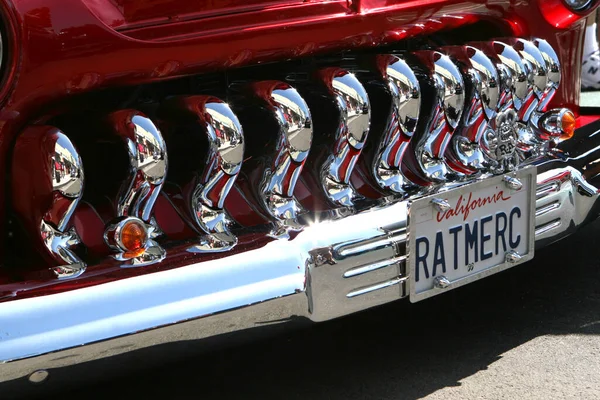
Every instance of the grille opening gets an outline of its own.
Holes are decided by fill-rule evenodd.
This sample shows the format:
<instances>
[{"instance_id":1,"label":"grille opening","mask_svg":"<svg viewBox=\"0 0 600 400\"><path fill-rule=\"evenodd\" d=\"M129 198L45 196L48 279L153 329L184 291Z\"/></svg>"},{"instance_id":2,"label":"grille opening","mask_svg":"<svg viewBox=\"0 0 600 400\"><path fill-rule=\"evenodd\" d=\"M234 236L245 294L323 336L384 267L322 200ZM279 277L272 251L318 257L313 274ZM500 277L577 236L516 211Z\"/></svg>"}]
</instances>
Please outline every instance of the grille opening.
<instances>
[{"instance_id":1,"label":"grille opening","mask_svg":"<svg viewBox=\"0 0 600 400\"><path fill-rule=\"evenodd\" d=\"M263 80L280 80L298 84L304 96L314 95L309 88L303 85L312 71L328 66L336 66L348 69L361 78L369 78L370 71L365 67L364 60L375 54L389 53L404 55L413 50L432 48L449 44L460 44L474 40L472 32L478 32L476 40L485 40L508 34L507 27L487 22L477 22L470 25L428 36L416 37L386 46L367 49L342 51L326 55L250 66L230 70L207 73L160 82L128 87L111 88L84 94L73 95L40 111L36 120L43 124L55 126L67 134L78 148L83 160L85 172L85 187L83 201L108 210L112 207L111 201L127 175L128 161L127 154L119 140L108 137L104 126L89 122L99 120L109 112L130 108L141 111L160 126L162 117L158 112L160 103L169 96L204 94L218 97L230 103L249 132L273 131L272 120L262 119L261 126L256 126L260 110L249 112L235 106L241 102L234 84ZM192 128L188 121L179 121L163 130L168 144L169 163L168 180L162 192L169 193L181 188L173 187L189 180L191 172L198 168L198 161L206 158L208 142L197 135L192 134ZM5 238L9 249L17 249L7 253L3 264L18 267L11 270L18 270L23 266L44 267L44 262L29 244L30 240L19 228L19 222L9 208L7 219L11 222L10 237ZM390 107L389 100L376 94L382 88L368 82L365 86L373 99L372 129L365 150L365 155L373 151L385 122L385 117ZM246 162L261 162L261 152L272 145L273 137L246 136ZM325 112L314 112L315 124L321 124L325 119L318 121ZM90 262L90 255L81 250L83 258ZM23 276L15 275L12 280L21 280ZM423 91L423 100L431 96ZM315 142L318 146L319 140L315 131ZM244 178L240 175L238 181L242 182Z\"/></svg>"}]
</instances>

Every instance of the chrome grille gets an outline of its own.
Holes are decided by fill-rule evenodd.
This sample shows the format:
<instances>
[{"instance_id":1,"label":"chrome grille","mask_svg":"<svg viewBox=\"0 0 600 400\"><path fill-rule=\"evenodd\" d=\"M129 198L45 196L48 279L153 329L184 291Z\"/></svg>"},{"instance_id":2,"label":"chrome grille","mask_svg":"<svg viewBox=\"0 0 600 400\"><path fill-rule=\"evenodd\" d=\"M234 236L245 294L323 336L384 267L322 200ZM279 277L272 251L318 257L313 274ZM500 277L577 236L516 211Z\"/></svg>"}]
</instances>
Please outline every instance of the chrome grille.
<instances>
[{"instance_id":1,"label":"chrome grille","mask_svg":"<svg viewBox=\"0 0 600 400\"><path fill-rule=\"evenodd\" d=\"M394 201L436 191L446 185L461 184L475 178L508 171L544 152L560 134L555 120L564 110L546 109L560 81L558 58L545 40L507 39L394 54L364 55L342 60L344 66L319 66L309 71L300 71L290 80L274 79L232 82L229 103L212 94L181 95L162 99L157 108L146 114L136 109L118 110L98 118L107 126L99 138L118 138L118 149L128 160L117 197L110 197L111 207L104 207L101 199L84 205L96 211L104 226L105 257L109 255L126 266L142 266L162 261L170 244L184 237L191 253L227 252L237 245L239 235L255 235L277 239L289 238L313 222L341 218L373 206L378 201ZM370 248L351 258L343 247L324 249L325 254L314 254L316 267L320 256L342 266L339 273L349 282L343 297L352 298L403 284L406 274L403 230L384 234L385 250ZM72 222L40 230L43 210L35 213L16 207L18 218L36 223L26 224L29 235L44 240L52 230L55 236L69 236L60 246L45 246L48 262L58 268L85 264L71 249L78 241ZM184 174L174 179L167 172L168 147L181 148L181 127L207 143L203 152L190 149L185 155L171 153L169 157L186 157ZM147 230L142 248L134 251L124 246L119 235L124 223L134 218ZM539 205L540 235L554 227L558 219L552 217L558 200ZM376 111L368 94L373 86L381 89L389 107ZM371 115L385 115L385 128L380 135L371 134ZM29 127L40 135L39 141L56 134L52 127ZM47 169L32 170L33 179L50 180ZM539 188L538 199L551 195L554 183ZM26 131L17 141L17 149L29 137ZM56 162L50 149L41 156ZM72 213L82 193L73 196ZM73 132L75 147L83 134ZM98 174L103 165L92 165L92 172ZM50 196L59 189L48 188L45 194ZM55 197L50 209L60 205ZM14 168L21 168L17 155ZM76 276L65 272L59 277ZM73 146L73 157L80 157Z\"/></svg>"}]
</instances>

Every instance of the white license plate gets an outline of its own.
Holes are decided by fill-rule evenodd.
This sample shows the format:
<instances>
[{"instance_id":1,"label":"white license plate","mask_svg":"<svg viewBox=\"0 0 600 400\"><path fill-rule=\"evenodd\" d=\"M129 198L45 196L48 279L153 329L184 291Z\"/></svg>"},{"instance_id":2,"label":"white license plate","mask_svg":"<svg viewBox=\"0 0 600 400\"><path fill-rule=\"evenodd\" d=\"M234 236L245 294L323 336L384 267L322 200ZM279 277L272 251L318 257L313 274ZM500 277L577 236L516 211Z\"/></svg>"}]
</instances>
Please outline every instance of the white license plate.
<instances>
[{"instance_id":1,"label":"white license plate","mask_svg":"<svg viewBox=\"0 0 600 400\"><path fill-rule=\"evenodd\" d=\"M417 199L409 204L408 264L410 277L410 301L415 302L445 292L532 259L534 254L534 234L536 169L531 167L513 173L490 178L433 195ZM505 176L516 178L523 184L519 190L511 189L505 181ZM445 207L436 206L433 201L446 200Z\"/></svg>"}]
</instances>

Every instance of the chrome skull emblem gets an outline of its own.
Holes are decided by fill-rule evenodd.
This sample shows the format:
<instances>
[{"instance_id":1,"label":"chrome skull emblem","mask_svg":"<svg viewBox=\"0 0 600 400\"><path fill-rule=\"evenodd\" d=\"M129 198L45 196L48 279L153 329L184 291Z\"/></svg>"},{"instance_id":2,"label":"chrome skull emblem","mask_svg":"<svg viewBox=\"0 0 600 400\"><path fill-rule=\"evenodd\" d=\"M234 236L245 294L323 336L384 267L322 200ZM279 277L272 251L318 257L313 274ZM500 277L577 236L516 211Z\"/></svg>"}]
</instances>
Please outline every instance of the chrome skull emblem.
<instances>
[{"instance_id":1,"label":"chrome skull emblem","mask_svg":"<svg viewBox=\"0 0 600 400\"><path fill-rule=\"evenodd\" d=\"M495 174L498 174L514 170L519 161L517 151L517 143L518 139L517 128L517 115L514 109L509 109L499 113L496 118L496 130L491 129L483 136L482 145L489 162L489 171Z\"/></svg>"}]
</instances>

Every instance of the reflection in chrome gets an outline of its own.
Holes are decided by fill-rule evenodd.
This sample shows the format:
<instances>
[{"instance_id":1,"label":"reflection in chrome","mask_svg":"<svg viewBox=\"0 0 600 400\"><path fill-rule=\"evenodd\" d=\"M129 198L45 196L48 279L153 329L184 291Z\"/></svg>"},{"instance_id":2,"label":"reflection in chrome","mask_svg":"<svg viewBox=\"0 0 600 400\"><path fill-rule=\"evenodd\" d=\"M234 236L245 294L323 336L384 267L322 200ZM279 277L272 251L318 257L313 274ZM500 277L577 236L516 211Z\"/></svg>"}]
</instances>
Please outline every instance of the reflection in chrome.
<instances>
[{"instance_id":1,"label":"reflection in chrome","mask_svg":"<svg viewBox=\"0 0 600 400\"><path fill-rule=\"evenodd\" d=\"M278 126L277 140L275 152L267 163L259 189L259 197L267 211L277 222L277 227L273 235L278 236L284 235L290 230L298 230L302 228L298 217L304 210L294 196L295 187L309 153L312 141L313 129L310 111L305 101L293 87L286 83L277 81L265 81L252 84L253 91L273 114Z\"/></svg>"},{"instance_id":2,"label":"reflection in chrome","mask_svg":"<svg viewBox=\"0 0 600 400\"><path fill-rule=\"evenodd\" d=\"M444 48L459 62L460 67L465 78L470 84L470 98L467 102L467 107L464 122L457 130L453 137L453 144L448 159L448 166L457 173L469 175L485 168L488 163L481 148L481 143L486 137L493 133L492 125L497 113L500 96L500 83L498 73L493 63L482 51L468 45Z\"/></svg>"},{"instance_id":3,"label":"reflection in chrome","mask_svg":"<svg viewBox=\"0 0 600 400\"><path fill-rule=\"evenodd\" d=\"M538 38L536 38L532 41L541 53L545 63L548 77L548 85L543 100L540 101L540 110L544 111L547 104L553 96L560 83L561 78L560 63L557 54L550 44L545 40Z\"/></svg>"},{"instance_id":4,"label":"reflection in chrome","mask_svg":"<svg viewBox=\"0 0 600 400\"><path fill-rule=\"evenodd\" d=\"M350 183L350 178L354 167L361 153L369 132L371 111L369 99L366 90L353 74L341 68L333 67L319 71L319 76L331 95L335 96L335 100L340 113L340 118L335 135L335 142L332 149L332 153L325 162L322 168L322 183L326 194L331 201L337 205L352 206L355 199L359 197Z\"/></svg>"},{"instance_id":5,"label":"reflection in chrome","mask_svg":"<svg viewBox=\"0 0 600 400\"><path fill-rule=\"evenodd\" d=\"M231 220L224 208L224 202L239 173L242 164L244 153L244 140L242 128L240 122L227 103L213 96L191 96L178 99L182 108L191 112L196 116L202 130L208 139L209 149L206 160L200 160L199 166L204 166L204 170L197 180L197 184L193 192L191 202L191 209L196 227L206 234L200 238L200 242L187 250L191 252L207 252L224 251L230 249L237 244L237 239L230 230Z\"/></svg>"},{"instance_id":6,"label":"reflection in chrome","mask_svg":"<svg viewBox=\"0 0 600 400\"><path fill-rule=\"evenodd\" d=\"M518 121L517 125L518 139L518 147L522 160L532 155L538 154L542 143L536 135L534 130L529 122L533 115L538 108L540 100L547 87L548 79L547 75L546 64L541 53L534 44L523 39L511 39L510 42L520 55L528 77L528 92L522 107L518 111Z\"/></svg>"},{"instance_id":7,"label":"reflection in chrome","mask_svg":"<svg viewBox=\"0 0 600 400\"><path fill-rule=\"evenodd\" d=\"M386 83L387 90L393 99L389 117L373 167L375 179L381 188L390 190L397 193L403 193L405 188L409 185L401 170L403 157L416 128L420 110L421 98L419 83L414 73L404 60L394 55L378 55L377 60L377 65L379 72Z\"/></svg>"},{"instance_id":8,"label":"reflection in chrome","mask_svg":"<svg viewBox=\"0 0 600 400\"><path fill-rule=\"evenodd\" d=\"M416 147L417 160L423 172L428 179L434 182L444 182L448 174L448 170L445 159L445 153L455 129L460 121L465 103L465 88L463 79L457 67L448 56L437 51L418 51L417 55L426 65L431 68L430 72L436 94L434 105L428 125Z\"/></svg>"},{"instance_id":9,"label":"reflection in chrome","mask_svg":"<svg viewBox=\"0 0 600 400\"><path fill-rule=\"evenodd\" d=\"M519 141L518 148L521 153L521 160L533 155L539 153L542 142L529 122L533 115L539 108L539 103L547 89L548 85L548 73L545 61L542 54L534 44L530 41L518 38L513 38L508 41L510 42L521 57L528 77L528 92L522 107L518 111L519 122L517 126Z\"/></svg>"},{"instance_id":10,"label":"reflection in chrome","mask_svg":"<svg viewBox=\"0 0 600 400\"><path fill-rule=\"evenodd\" d=\"M113 124L114 133L124 141L129 157L129 176L123 183L120 189L117 201L117 216L115 221L110 222L105 230L105 240L108 244L117 240L106 236L110 232L115 233L110 228L117 223L124 217L136 217L143 221L149 234L149 239L156 238L160 233L152 215L153 207L163 185L167 171L167 155L165 143L158 129L151 120L140 112L133 110L123 110L112 113L109 117L109 121ZM166 253L155 241L149 241L146 250L147 254L141 255L130 255L126 253L121 253L113 256L120 260L127 258L131 265L145 265L163 260ZM143 263L138 262L143 258Z\"/></svg>"},{"instance_id":11,"label":"reflection in chrome","mask_svg":"<svg viewBox=\"0 0 600 400\"><path fill-rule=\"evenodd\" d=\"M43 218L40 224L40 233L45 245L57 262L66 264L50 268L59 279L77 277L85 271L86 264L69 248L81 242L74 227L69 227L70 220L83 194L84 176L82 161L77 151L67 136L57 130L47 140L54 143L54 149L49 152L49 162L51 166L50 177L53 193L53 202L45 216L62 212L62 215L57 216L56 224ZM66 207L61 203L68 203Z\"/></svg>"}]
</instances>

